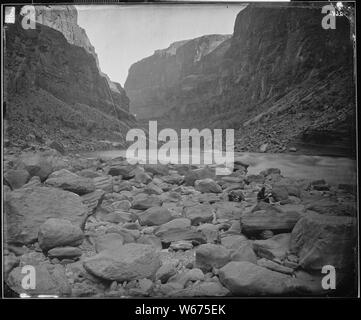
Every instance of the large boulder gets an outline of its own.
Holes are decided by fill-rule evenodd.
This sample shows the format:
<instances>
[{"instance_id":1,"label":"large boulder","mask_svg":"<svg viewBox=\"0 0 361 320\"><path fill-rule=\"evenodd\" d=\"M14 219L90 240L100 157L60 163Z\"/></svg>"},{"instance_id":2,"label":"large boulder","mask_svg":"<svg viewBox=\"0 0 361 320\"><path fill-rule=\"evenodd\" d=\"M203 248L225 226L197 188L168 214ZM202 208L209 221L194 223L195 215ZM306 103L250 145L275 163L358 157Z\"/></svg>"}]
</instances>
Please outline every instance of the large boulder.
<instances>
[{"instance_id":1,"label":"large boulder","mask_svg":"<svg viewBox=\"0 0 361 320\"><path fill-rule=\"evenodd\" d=\"M170 221L172 218L171 212L166 208L162 207L153 207L148 209L139 215L138 218L141 225L149 225L147 226L161 225Z\"/></svg>"},{"instance_id":2,"label":"large boulder","mask_svg":"<svg viewBox=\"0 0 361 320\"><path fill-rule=\"evenodd\" d=\"M254 296L285 295L290 293L294 288L292 277L281 273L272 271L268 269L247 261L239 261L241 262L232 261L219 270L219 277L222 284L231 291L233 295L240 296Z\"/></svg>"},{"instance_id":3,"label":"large boulder","mask_svg":"<svg viewBox=\"0 0 361 320\"><path fill-rule=\"evenodd\" d=\"M94 256L84 261L84 267L87 271L96 276L106 280L111 280L120 282L146 278L153 278L156 272L162 264L155 249L149 245L130 243L132 244L126 244L117 248L105 250Z\"/></svg>"},{"instance_id":4,"label":"large boulder","mask_svg":"<svg viewBox=\"0 0 361 320\"><path fill-rule=\"evenodd\" d=\"M198 204L198 205L190 207L185 209L185 216L189 219L191 220L191 224L193 225L197 225L201 223L204 223L211 222L213 219L214 210L211 205L205 204Z\"/></svg>"},{"instance_id":5,"label":"large boulder","mask_svg":"<svg viewBox=\"0 0 361 320\"><path fill-rule=\"evenodd\" d=\"M213 179L207 178L208 179L196 180L194 184L196 190L201 192L204 193L221 193L222 191L222 189Z\"/></svg>"},{"instance_id":6,"label":"large boulder","mask_svg":"<svg viewBox=\"0 0 361 320\"><path fill-rule=\"evenodd\" d=\"M46 251L53 248L63 246L76 246L80 245L83 241L84 235L81 229L77 225L73 225L69 220L53 218L47 220L41 225L39 229L38 240L40 248Z\"/></svg>"},{"instance_id":7,"label":"large boulder","mask_svg":"<svg viewBox=\"0 0 361 320\"><path fill-rule=\"evenodd\" d=\"M346 269L352 266L356 260L356 256L353 249L357 246L356 238L357 230L355 218L343 216L326 216L311 212L304 215L297 223L291 233L291 251L299 256L299 264L305 269L321 270L324 265L331 265L338 269Z\"/></svg>"},{"instance_id":8,"label":"large boulder","mask_svg":"<svg viewBox=\"0 0 361 320\"><path fill-rule=\"evenodd\" d=\"M210 271L213 267L218 268L222 267L230 261L230 251L224 247L220 245L212 244L204 244L199 246L196 250L195 261L197 267L205 271Z\"/></svg>"},{"instance_id":9,"label":"large boulder","mask_svg":"<svg viewBox=\"0 0 361 320\"><path fill-rule=\"evenodd\" d=\"M20 188L25 184L27 183L30 177L30 175L28 171L23 169L24 170L14 170L10 169L12 170L7 170L4 175L4 178L7 183L13 190L16 189Z\"/></svg>"},{"instance_id":10,"label":"large boulder","mask_svg":"<svg viewBox=\"0 0 361 320\"><path fill-rule=\"evenodd\" d=\"M70 192L50 187L37 187L22 188L8 193L5 200L4 213L4 225L5 241L12 243L18 243L27 244L36 241L40 225L50 218L64 218L79 226L83 221L87 213L87 209L82 202L79 196Z\"/></svg>"},{"instance_id":11,"label":"large boulder","mask_svg":"<svg viewBox=\"0 0 361 320\"><path fill-rule=\"evenodd\" d=\"M95 186L92 179L79 176L65 169L61 169L61 170L51 173L45 182L46 185L63 189L69 191L73 192L79 195L83 195L95 191Z\"/></svg>"},{"instance_id":12,"label":"large boulder","mask_svg":"<svg viewBox=\"0 0 361 320\"><path fill-rule=\"evenodd\" d=\"M43 263L32 267L33 267L35 272L35 288L28 288L24 289L22 285L23 284L23 280L28 272L29 278L31 274L31 270L25 270L25 273L23 273L23 267L17 267L11 271L8 278L7 283L11 289L19 294L26 293L27 295L36 297L39 295L57 295L61 297L71 295L71 287L68 281L66 276L64 267L58 264Z\"/></svg>"},{"instance_id":13,"label":"large boulder","mask_svg":"<svg viewBox=\"0 0 361 320\"><path fill-rule=\"evenodd\" d=\"M248 234L256 233L260 232L264 230L271 230L277 232L290 232L301 216L300 212L296 211L292 211L262 210L252 212L248 212L244 213L241 217L241 221L242 231Z\"/></svg>"}]
</instances>

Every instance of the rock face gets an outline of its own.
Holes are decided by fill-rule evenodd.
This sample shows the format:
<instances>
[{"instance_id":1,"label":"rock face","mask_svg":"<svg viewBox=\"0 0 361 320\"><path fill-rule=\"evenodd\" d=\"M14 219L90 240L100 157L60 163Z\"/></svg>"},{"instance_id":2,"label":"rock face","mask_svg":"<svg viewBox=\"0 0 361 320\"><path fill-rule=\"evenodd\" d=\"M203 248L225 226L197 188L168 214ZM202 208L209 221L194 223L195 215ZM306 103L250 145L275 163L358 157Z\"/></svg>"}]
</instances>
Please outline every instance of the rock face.
<instances>
[{"instance_id":1,"label":"rock face","mask_svg":"<svg viewBox=\"0 0 361 320\"><path fill-rule=\"evenodd\" d=\"M326 216L315 213L307 213L296 225L293 230L291 236L291 250L298 254L300 259L299 264L305 269L319 270L326 265L331 265L338 269L346 269L352 267L355 260L355 256L354 249L356 245L356 222L355 218L343 216Z\"/></svg>"},{"instance_id":2,"label":"rock face","mask_svg":"<svg viewBox=\"0 0 361 320\"><path fill-rule=\"evenodd\" d=\"M76 225L80 225L86 215L87 209L83 204L79 196L70 192L50 187L35 187L31 188L22 188L11 192L6 196L5 207L5 240L9 242L28 244L37 239L40 225L50 218L63 218L68 220Z\"/></svg>"},{"instance_id":3,"label":"rock face","mask_svg":"<svg viewBox=\"0 0 361 320\"><path fill-rule=\"evenodd\" d=\"M108 280L125 281L153 277L158 269L162 265L155 250L150 245L136 244L127 244L116 249L104 250L97 255L90 258L84 262L84 267L91 273L101 278Z\"/></svg>"},{"instance_id":4,"label":"rock face","mask_svg":"<svg viewBox=\"0 0 361 320\"><path fill-rule=\"evenodd\" d=\"M342 154L353 152L355 140L354 102L355 90L353 75L353 44L350 38L349 21L344 17L337 17L337 27L332 34L320 26L320 13L322 4L308 7L291 4L285 6L253 4L248 6L237 15L232 36L211 35L172 44L168 49L156 51L153 55L132 65L125 86L131 101L131 110L140 118L163 117L165 125L172 128L211 127L233 127L239 130L236 134L240 139L235 148L259 152L261 146L265 152L284 151L296 146L297 152L327 153L327 147ZM336 96L331 102L329 96Z\"/></svg>"},{"instance_id":5,"label":"rock face","mask_svg":"<svg viewBox=\"0 0 361 320\"><path fill-rule=\"evenodd\" d=\"M134 123L128 111L129 100L119 84L113 84L111 88L106 77L100 73L94 51L84 31L76 23L76 9L67 6L59 8L57 6L49 9L43 10L39 18L44 20L44 24L37 23L35 29L24 30L18 17L15 24L10 24L6 34L5 81L5 89L7 93L6 117L9 121L9 137L10 141L24 140L28 134L35 134L39 137L45 136L54 140L61 139L66 149L71 149L76 137L82 137L89 141L90 135L105 140L124 141L118 129L129 129L129 124Z\"/></svg>"}]
</instances>

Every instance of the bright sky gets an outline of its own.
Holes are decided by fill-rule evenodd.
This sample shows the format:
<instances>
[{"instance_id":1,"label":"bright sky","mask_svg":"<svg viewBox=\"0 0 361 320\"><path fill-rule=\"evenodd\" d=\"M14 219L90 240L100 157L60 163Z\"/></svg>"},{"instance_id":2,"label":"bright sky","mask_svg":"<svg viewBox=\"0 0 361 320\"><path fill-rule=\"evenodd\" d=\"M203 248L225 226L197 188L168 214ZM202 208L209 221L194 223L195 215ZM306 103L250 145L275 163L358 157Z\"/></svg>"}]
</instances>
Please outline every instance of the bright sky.
<instances>
[{"instance_id":1,"label":"bright sky","mask_svg":"<svg viewBox=\"0 0 361 320\"><path fill-rule=\"evenodd\" d=\"M241 4L237 4L181 5L150 5L92 6L76 6L78 13L78 24L86 30L88 36L98 55L101 70L107 74L111 79L124 85L130 66L134 63L153 54L155 50L167 48L171 43L181 40L190 39L209 34L232 34L236 16L243 8Z\"/></svg>"}]
</instances>

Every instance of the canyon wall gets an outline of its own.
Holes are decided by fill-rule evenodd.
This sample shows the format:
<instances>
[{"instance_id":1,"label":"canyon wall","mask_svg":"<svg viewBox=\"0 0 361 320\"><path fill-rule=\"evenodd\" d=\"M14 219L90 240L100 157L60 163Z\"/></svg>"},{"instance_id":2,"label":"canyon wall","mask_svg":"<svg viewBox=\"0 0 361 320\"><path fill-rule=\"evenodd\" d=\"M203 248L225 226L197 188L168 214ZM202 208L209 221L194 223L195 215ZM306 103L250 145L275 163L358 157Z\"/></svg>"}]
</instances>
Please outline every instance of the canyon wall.
<instances>
[{"instance_id":1,"label":"canyon wall","mask_svg":"<svg viewBox=\"0 0 361 320\"><path fill-rule=\"evenodd\" d=\"M323 150L322 153L353 153L355 138L355 94L353 74L353 43L350 36L350 25L346 16L336 17L336 29L323 29L321 23L323 16L320 4L308 6L292 4L277 6L273 4L255 4L249 5L237 15L232 38L227 38L212 50L207 51L199 57L196 50L191 50L191 45L194 41L198 43L207 36L183 43L170 55L156 53L152 56L134 64L130 69L125 88L130 98L131 111L137 111L137 118L158 117L169 126L176 128L197 127L237 128L237 151L259 151L262 144L266 150L276 152L285 151L292 147L319 152L322 145L329 146L338 150ZM192 62L184 65L183 61Z\"/></svg>"},{"instance_id":2,"label":"canyon wall","mask_svg":"<svg viewBox=\"0 0 361 320\"><path fill-rule=\"evenodd\" d=\"M123 88L118 83L113 83L115 90L110 87L110 80L99 68L95 51L86 35L85 31L76 25L76 9L68 6L64 9L58 8L54 11L47 9L47 15L43 15L45 24L36 23L35 29L23 30L20 21L7 26L5 44L5 73L6 117L9 121L9 138L24 140L29 134L62 139L67 135L70 144L81 145L83 139L108 139L124 142L125 131L134 125L134 119L129 113L129 100ZM72 136L78 137L74 143Z\"/></svg>"}]
</instances>

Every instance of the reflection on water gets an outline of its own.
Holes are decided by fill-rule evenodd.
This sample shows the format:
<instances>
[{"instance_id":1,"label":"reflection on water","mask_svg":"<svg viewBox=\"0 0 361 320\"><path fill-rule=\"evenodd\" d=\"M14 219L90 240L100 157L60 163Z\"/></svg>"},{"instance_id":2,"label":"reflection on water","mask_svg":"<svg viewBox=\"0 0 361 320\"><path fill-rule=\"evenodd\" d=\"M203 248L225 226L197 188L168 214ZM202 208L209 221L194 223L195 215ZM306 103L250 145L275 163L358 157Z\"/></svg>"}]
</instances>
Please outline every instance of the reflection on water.
<instances>
[{"instance_id":1,"label":"reflection on water","mask_svg":"<svg viewBox=\"0 0 361 320\"><path fill-rule=\"evenodd\" d=\"M243 153L235 153L235 160L239 160L249 165L248 174L256 174L265 169L272 167L279 168L284 176L303 179L325 179L328 183L335 184L343 183L352 184L356 184L357 179L356 172L356 161L352 159L341 157L317 156L286 154L256 153ZM112 159L121 156L125 157L127 151L123 150L111 150L109 151L97 151L84 154L84 156L93 158L97 157L101 157L105 159ZM171 163L177 163L180 158L179 154L171 158ZM204 156L209 154L209 151L201 151L201 163L203 163ZM190 162L194 159L195 155L191 155Z\"/></svg>"}]
</instances>

